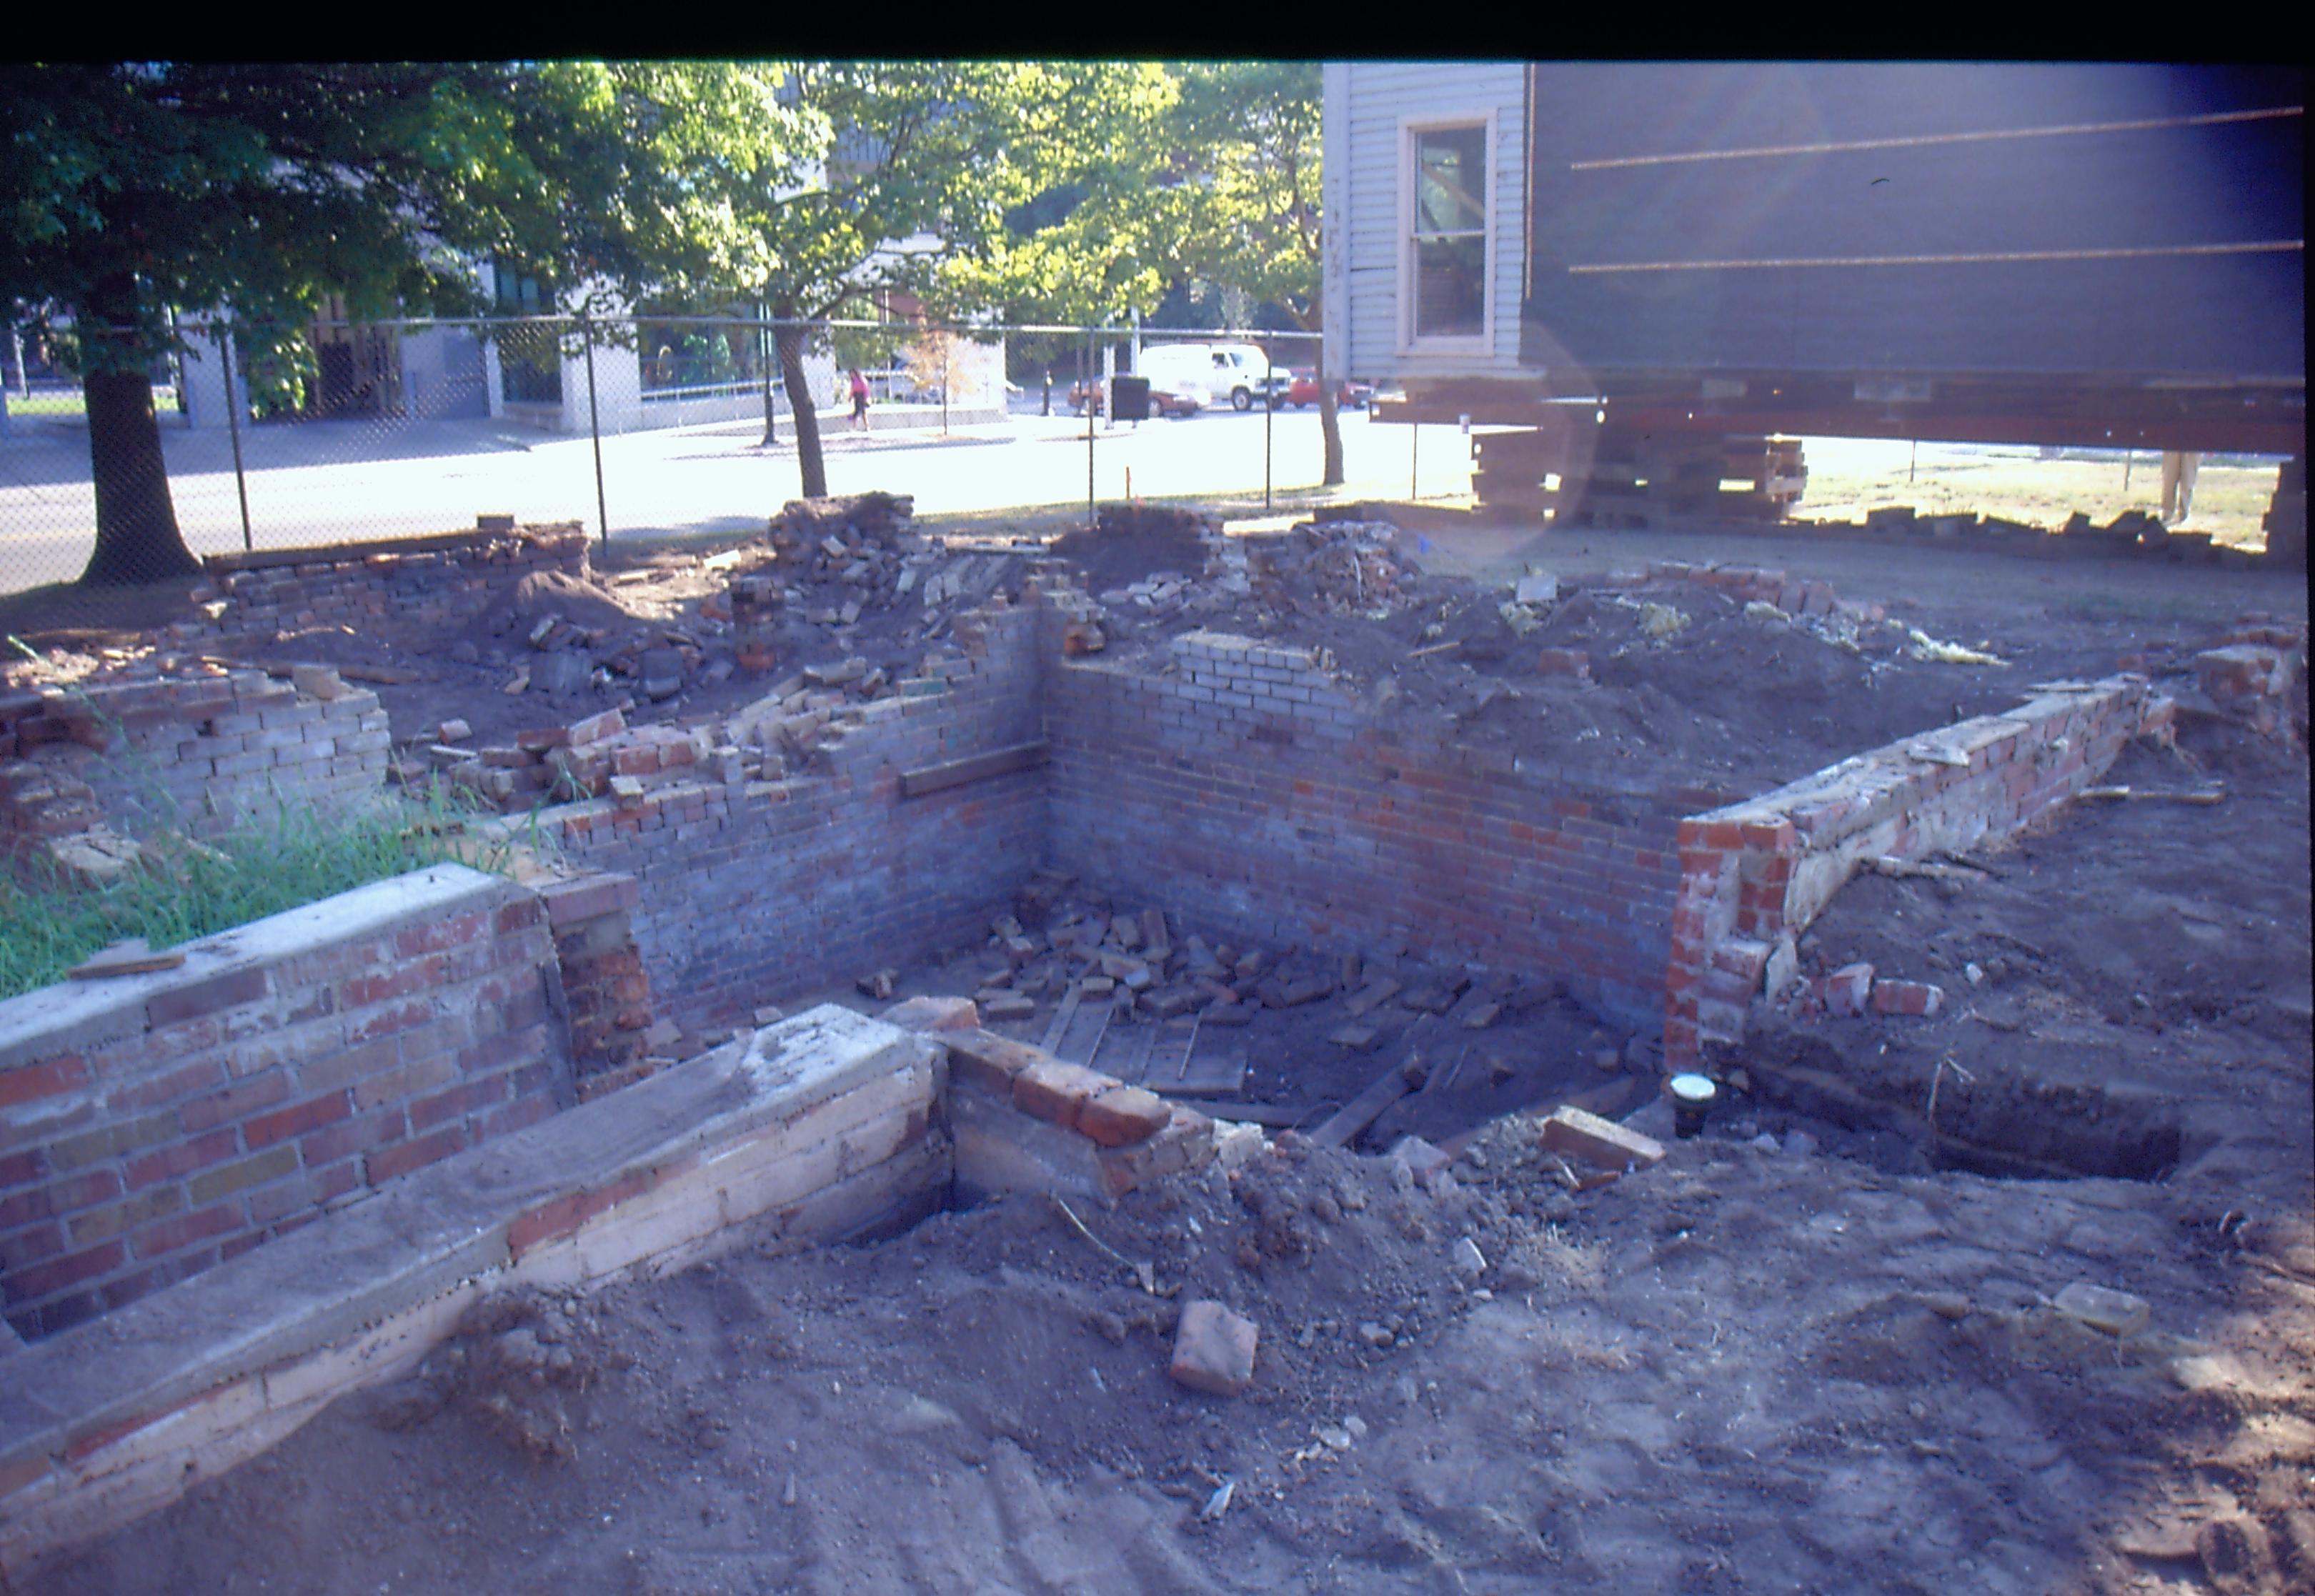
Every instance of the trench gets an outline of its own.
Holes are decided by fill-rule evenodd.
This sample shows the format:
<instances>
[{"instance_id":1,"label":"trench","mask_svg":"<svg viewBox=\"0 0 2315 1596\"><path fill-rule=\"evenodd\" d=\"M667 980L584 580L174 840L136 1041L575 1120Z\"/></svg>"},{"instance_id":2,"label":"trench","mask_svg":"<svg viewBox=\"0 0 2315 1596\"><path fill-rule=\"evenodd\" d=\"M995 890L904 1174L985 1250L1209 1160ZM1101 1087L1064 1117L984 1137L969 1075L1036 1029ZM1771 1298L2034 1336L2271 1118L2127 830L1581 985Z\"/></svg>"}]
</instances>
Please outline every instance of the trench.
<instances>
[{"instance_id":1,"label":"trench","mask_svg":"<svg viewBox=\"0 0 2315 1596\"><path fill-rule=\"evenodd\" d=\"M1924 1158L1929 1166L2007 1179L2106 1178L2159 1183L2178 1166L2184 1138L2176 1104L2088 1079L2067 1079L2022 1060L1997 1074L1981 1063L1969 1068L1967 1078L1936 1060L1908 1051L1895 1057L1843 1046L1826 1036L1780 1026L1752 1036L1743 1065L1754 1097L1762 1104L1862 1134L1868 1161L1891 1164ZM1907 1149L1903 1161L1887 1156L1897 1146Z\"/></svg>"}]
</instances>

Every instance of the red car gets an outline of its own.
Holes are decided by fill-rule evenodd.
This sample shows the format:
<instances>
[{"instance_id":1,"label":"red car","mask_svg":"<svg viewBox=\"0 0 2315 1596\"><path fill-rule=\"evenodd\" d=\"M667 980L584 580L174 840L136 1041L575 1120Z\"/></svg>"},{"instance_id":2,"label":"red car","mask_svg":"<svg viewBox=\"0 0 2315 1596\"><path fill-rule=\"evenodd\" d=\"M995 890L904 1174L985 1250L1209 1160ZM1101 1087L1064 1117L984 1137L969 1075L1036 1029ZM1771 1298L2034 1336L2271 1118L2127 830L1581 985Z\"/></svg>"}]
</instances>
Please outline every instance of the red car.
<instances>
[{"instance_id":1,"label":"red car","mask_svg":"<svg viewBox=\"0 0 2315 1596\"><path fill-rule=\"evenodd\" d=\"M1202 407L1202 400L1194 394L1176 392L1152 386L1149 395L1151 411L1155 415L1184 418L1199 413ZM1099 382L1073 384L1067 400L1076 414L1084 415L1089 402L1095 415L1104 413L1106 403L1105 386Z\"/></svg>"},{"instance_id":2,"label":"red car","mask_svg":"<svg viewBox=\"0 0 2315 1596\"><path fill-rule=\"evenodd\" d=\"M1299 409L1318 403L1320 396L1319 382L1314 370L1304 368L1292 370L1286 403ZM1348 409L1363 409L1373 396L1373 385L1353 379L1344 379L1337 394L1338 407Z\"/></svg>"}]
</instances>

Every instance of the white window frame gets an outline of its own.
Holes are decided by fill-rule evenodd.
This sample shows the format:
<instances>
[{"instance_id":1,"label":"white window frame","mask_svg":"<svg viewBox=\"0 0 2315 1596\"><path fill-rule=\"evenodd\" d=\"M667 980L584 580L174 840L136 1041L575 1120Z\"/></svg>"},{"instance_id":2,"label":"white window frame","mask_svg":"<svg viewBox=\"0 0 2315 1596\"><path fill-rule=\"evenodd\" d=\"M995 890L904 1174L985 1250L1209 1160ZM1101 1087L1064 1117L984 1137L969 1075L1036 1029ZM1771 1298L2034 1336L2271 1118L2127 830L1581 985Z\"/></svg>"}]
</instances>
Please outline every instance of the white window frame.
<instances>
[{"instance_id":1,"label":"white window frame","mask_svg":"<svg viewBox=\"0 0 2315 1596\"><path fill-rule=\"evenodd\" d=\"M1397 352L1403 355L1493 355L1497 324L1496 293L1497 238L1500 228L1498 111L1492 107L1398 119L1398 183L1396 250L1397 260ZM1417 137L1422 133L1473 127L1484 127L1486 160L1482 330L1477 335L1415 335L1416 253Z\"/></svg>"}]
</instances>

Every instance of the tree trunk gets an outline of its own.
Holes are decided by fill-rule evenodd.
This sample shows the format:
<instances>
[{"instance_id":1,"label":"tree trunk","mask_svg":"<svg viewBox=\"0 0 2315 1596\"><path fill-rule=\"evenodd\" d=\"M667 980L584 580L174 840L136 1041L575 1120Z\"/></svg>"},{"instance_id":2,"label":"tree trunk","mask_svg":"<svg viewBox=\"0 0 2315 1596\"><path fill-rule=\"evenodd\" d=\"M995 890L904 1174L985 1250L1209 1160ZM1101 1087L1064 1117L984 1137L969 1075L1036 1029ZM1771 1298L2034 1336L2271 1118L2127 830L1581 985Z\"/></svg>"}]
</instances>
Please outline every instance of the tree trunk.
<instances>
[{"instance_id":1,"label":"tree trunk","mask_svg":"<svg viewBox=\"0 0 2315 1596\"><path fill-rule=\"evenodd\" d=\"M96 541L81 582L99 586L129 585L197 575L201 568L183 542L175 519L147 371L132 332L111 332L108 328L134 326L137 291L132 281L115 280L102 284L75 320L84 330L84 385L97 518Z\"/></svg>"},{"instance_id":2,"label":"tree trunk","mask_svg":"<svg viewBox=\"0 0 2315 1596\"><path fill-rule=\"evenodd\" d=\"M1321 368L1319 374L1319 407L1323 442L1323 485L1330 487L1342 484L1345 479L1344 454L1340 425L1338 385L1326 379Z\"/></svg>"},{"instance_id":3,"label":"tree trunk","mask_svg":"<svg viewBox=\"0 0 2315 1596\"><path fill-rule=\"evenodd\" d=\"M803 329L782 325L774 333L784 381L791 401L792 422L798 448L802 497L809 498L825 497L828 492L825 467L817 419L817 406L811 391L803 360ZM792 313L785 308L779 314L784 319Z\"/></svg>"}]
</instances>

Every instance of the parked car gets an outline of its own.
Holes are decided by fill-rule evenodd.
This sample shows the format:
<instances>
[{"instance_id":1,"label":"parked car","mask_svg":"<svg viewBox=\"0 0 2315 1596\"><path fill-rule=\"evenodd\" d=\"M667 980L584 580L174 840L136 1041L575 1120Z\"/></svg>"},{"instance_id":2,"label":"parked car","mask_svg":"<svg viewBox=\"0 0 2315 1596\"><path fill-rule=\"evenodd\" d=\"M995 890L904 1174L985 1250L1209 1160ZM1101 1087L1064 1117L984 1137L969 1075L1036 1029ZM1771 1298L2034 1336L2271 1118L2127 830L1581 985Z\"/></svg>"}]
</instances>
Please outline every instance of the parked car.
<instances>
[{"instance_id":1,"label":"parked car","mask_svg":"<svg viewBox=\"0 0 2315 1596\"><path fill-rule=\"evenodd\" d=\"M1291 373L1287 403L1299 409L1317 403L1320 396L1319 383L1315 371L1308 368L1298 368ZM1344 379L1339 387L1337 396L1338 407L1347 409L1363 409L1373 396L1374 389L1371 384L1353 379Z\"/></svg>"},{"instance_id":2,"label":"parked car","mask_svg":"<svg viewBox=\"0 0 2315 1596\"><path fill-rule=\"evenodd\" d=\"M1150 390L1150 407L1157 415L1178 418L1194 415L1203 408L1205 397L1194 385L1176 382L1161 386L1154 379ZM1095 414L1104 414L1106 407L1106 385L1097 381L1073 384L1067 399L1074 413L1084 415L1089 403Z\"/></svg>"}]
</instances>

